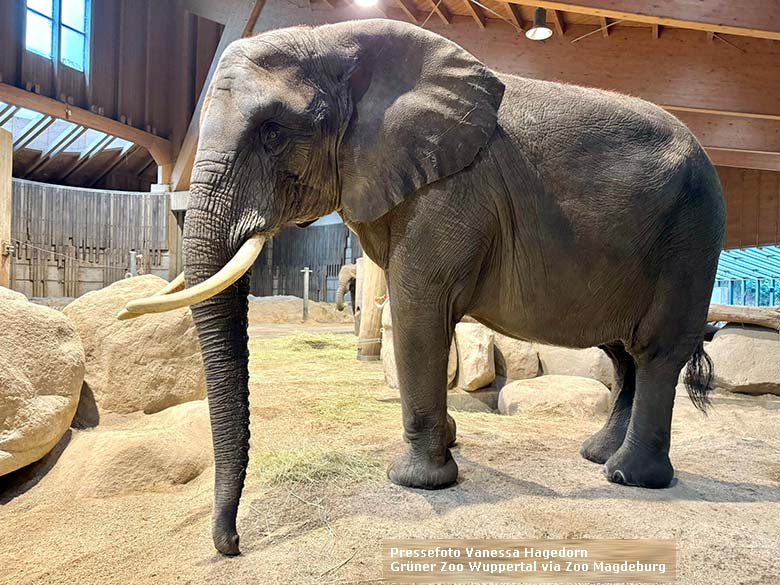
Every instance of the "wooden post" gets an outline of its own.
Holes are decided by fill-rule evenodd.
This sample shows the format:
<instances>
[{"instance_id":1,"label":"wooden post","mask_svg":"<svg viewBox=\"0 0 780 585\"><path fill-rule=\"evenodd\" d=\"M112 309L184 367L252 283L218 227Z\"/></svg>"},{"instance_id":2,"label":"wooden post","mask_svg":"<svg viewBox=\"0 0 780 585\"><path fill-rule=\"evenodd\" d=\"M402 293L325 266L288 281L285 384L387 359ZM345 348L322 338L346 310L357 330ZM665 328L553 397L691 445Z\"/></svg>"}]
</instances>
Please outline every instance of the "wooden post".
<instances>
[{"instance_id":1,"label":"wooden post","mask_svg":"<svg viewBox=\"0 0 780 585\"><path fill-rule=\"evenodd\" d=\"M12 182L12 165L13 145L12 134L0 127L0 286L10 287L11 253L12 244L11 239Z\"/></svg>"},{"instance_id":2,"label":"wooden post","mask_svg":"<svg viewBox=\"0 0 780 585\"><path fill-rule=\"evenodd\" d=\"M305 267L301 272L303 273L303 320L307 322L308 316L309 290L309 276L312 271L309 267Z\"/></svg>"},{"instance_id":3,"label":"wooden post","mask_svg":"<svg viewBox=\"0 0 780 585\"><path fill-rule=\"evenodd\" d=\"M386 284L384 271L368 257L364 255L362 265L363 271L360 330L358 344L358 359L362 361L372 361L380 359L381 341L379 341L380 335L382 310L376 306L375 299L384 296L386 292Z\"/></svg>"}]
</instances>

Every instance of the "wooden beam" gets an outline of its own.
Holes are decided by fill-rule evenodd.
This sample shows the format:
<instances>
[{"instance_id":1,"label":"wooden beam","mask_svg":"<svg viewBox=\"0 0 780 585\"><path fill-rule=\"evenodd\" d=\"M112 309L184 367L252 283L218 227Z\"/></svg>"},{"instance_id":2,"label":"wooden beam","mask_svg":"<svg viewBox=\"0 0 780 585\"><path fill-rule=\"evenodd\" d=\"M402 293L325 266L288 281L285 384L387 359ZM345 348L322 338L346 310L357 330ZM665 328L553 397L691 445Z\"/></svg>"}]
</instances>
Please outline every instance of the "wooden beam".
<instances>
[{"instance_id":1,"label":"wooden beam","mask_svg":"<svg viewBox=\"0 0 780 585\"><path fill-rule=\"evenodd\" d=\"M705 34L707 34L707 40L710 42L714 42L715 37L715 33L711 31L709 31Z\"/></svg>"},{"instance_id":2,"label":"wooden beam","mask_svg":"<svg viewBox=\"0 0 780 585\"><path fill-rule=\"evenodd\" d=\"M509 19L521 30L525 30L525 27L523 23L522 13L518 4L507 2L505 3Z\"/></svg>"},{"instance_id":3,"label":"wooden beam","mask_svg":"<svg viewBox=\"0 0 780 585\"><path fill-rule=\"evenodd\" d=\"M421 24L423 20L418 12L414 3L409 0L396 0L403 13L405 14L410 21L416 24Z\"/></svg>"},{"instance_id":4,"label":"wooden beam","mask_svg":"<svg viewBox=\"0 0 780 585\"><path fill-rule=\"evenodd\" d=\"M10 287L10 280L11 256L6 254L7 246L11 246L11 221L12 199L12 174L13 142L11 133L0 127L0 286Z\"/></svg>"},{"instance_id":5,"label":"wooden beam","mask_svg":"<svg viewBox=\"0 0 780 585\"><path fill-rule=\"evenodd\" d=\"M46 151L42 152L24 171L23 178L27 179L37 172L43 170L51 160L66 149L85 133L89 130L82 126L74 126L67 135L61 136L59 140L51 144L50 148Z\"/></svg>"},{"instance_id":6,"label":"wooden beam","mask_svg":"<svg viewBox=\"0 0 780 585\"><path fill-rule=\"evenodd\" d=\"M170 142L164 138L151 134L109 118L98 115L86 110L0 82L0 100L22 108L27 108L50 116L68 121L127 140L147 149L158 164L166 164L172 161Z\"/></svg>"},{"instance_id":7,"label":"wooden beam","mask_svg":"<svg viewBox=\"0 0 780 585\"><path fill-rule=\"evenodd\" d=\"M20 108L14 105L10 105L4 109L2 113L0 113L0 125L2 125L7 121L14 117Z\"/></svg>"},{"instance_id":8,"label":"wooden beam","mask_svg":"<svg viewBox=\"0 0 780 585\"><path fill-rule=\"evenodd\" d=\"M95 178L90 181L89 187L94 188L96 184L106 176L115 170L123 161L127 159L140 149L138 145L134 145L126 151L122 149L118 152L114 159L103 168Z\"/></svg>"},{"instance_id":9,"label":"wooden beam","mask_svg":"<svg viewBox=\"0 0 780 585\"><path fill-rule=\"evenodd\" d=\"M651 26L652 30L652 38L657 40L660 36L660 25L656 24L652 24Z\"/></svg>"},{"instance_id":10,"label":"wooden beam","mask_svg":"<svg viewBox=\"0 0 780 585\"><path fill-rule=\"evenodd\" d=\"M757 113L722 110L670 105L661 105L665 110L672 112L681 112L698 113L711 115L757 119L780 121L780 115Z\"/></svg>"},{"instance_id":11,"label":"wooden beam","mask_svg":"<svg viewBox=\"0 0 780 585\"><path fill-rule=\"evenodd\" d=\"M699 0L657 0L653 2L638 2L634 0L569 0L563 1L535 0L534 5L547 9L658 25L775 40L780 40L780 11L775 0L756 0L728 3L721 1L716 8L706 6ZM520 4L524 3L528 0L508 0Z\"/></svg>"},{"instance_id":12,"label":"wooden beam","mask_svg":"<svg viewBox=\"0 0 780 585\"><path fill-rule=\"evenodd\" d=\"M180 0L183 8L189 12L221 24L225 24L228 20L232 10L234 9L235 0L223 0L216 2L213 0Z\"/></svg>"},{"instance_id":13,"label":"wooden beam","mask_svg":"<svg viewBox=\"0 0 780 585\"><path fill-rule=\"evenodd\" d=\"M106 136L98 140L86 151L81 154L77 160L67 167L67 169L58 176L57 181L61 182L68 178L73 173L79 169L105 148L113 141L115 137L111 135L106 135Z\"/></svg>"},{"instance_id":14,"label":"wooden beam","mask_svg":"<svg viewBox=\"0 0 780 585\"><path fill-rule=\"evenodd\" d=\"M253 2L251 9L247 10L248 3L242 2L235 8L227 22L213 59L177 158L174 167L171 178L174 190L180 191L188 188L197 149L199 134L200 115L207 92L220 58L227 47L234 41L242 38L247 30L252 32L259 16L265 1ZM256 12L259 3L261 9ZM253 22L252 15L256 15Z\"/></svg>"},{"instance_id":15,"label":"wooden beam","mask_svg":"<svg viewBox=\"0 0 780 585\"><path fill-rule=\"evenodd\" d=\"M452 23L452 16L444 5L437 0L428 0L431 8L443 23L449 27Z\"/></svg>"},{"instance_id":16,"label":"wooden beam","mask_svg":"<svg viewBox=\"0 0 780 585\"><path fill-rule=\"evenodd\" d=\"M242 38L246 38L252 36L254 27L265 4L265 0L256 0L245 26L242 32Z\"/></svg>"},{"instance_id":17,"label":"wooden beam","mask_svg":"<svg viewBox=\"0 0 780 585\"><path fill-rule=\"evenodd\" d=\"M485 29L485 15L483 9L479 6L475 4L470 0L464 0L466 8L468 12L472 17L480 28Z\"/></svg>"},{"instance_id":18,"label":"wooden beam","mask_svg":"<svg viewBox=\"0 0 780 585\"><path fill-rule=\"evenodd\" d=\"M24 148L55 122L55 118L48 116L44 116L36 122L15 141L14 146L14 151L15 153Z\"/></svg>"},{"instance_id":19,"label":"wooden beam","mask_svg":"<svg viewBox=\"0 0 780 585\"><path fill-rule=\"evenodd\" d=\"M606 17L600 17L599 21L600 23L602 36L605 38L609 38L609 28L608 28L610 23Z\"/></svg>"},{"instance_id":20,"label":"wooden beam","mask_svg":"<svg viewBox=\"0 0 780 585\"><path fill-rule=\"evenodd\" d=\"M564 36L565 32L565 24L564 17L562 12L557 10L553 10L549 12L551 12L554 24L557 31L559 35Z\"/></svg>"},{"instance_id":21,"label":"wooden beam","mask_svg":"<svg viewBox=\"0 0 780 585\"><path fill-rule=\"evenodd\" d=\"M766 170L780 172L780 153L776 152L756 151L715 147L705 147L705 150L713 163L717 166L732 167L761 170Z\"/></svg>"}]
</instances>

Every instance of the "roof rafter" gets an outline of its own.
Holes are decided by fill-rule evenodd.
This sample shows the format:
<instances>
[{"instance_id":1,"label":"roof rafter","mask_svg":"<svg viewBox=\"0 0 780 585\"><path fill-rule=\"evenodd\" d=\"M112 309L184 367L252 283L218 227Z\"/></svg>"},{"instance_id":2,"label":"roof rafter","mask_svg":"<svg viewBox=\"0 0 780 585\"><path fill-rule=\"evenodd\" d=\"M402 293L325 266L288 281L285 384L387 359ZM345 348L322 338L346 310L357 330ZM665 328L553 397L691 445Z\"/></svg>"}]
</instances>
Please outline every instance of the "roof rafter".
<instances>
[{"instance_id":1,"label":"roof rafter","mask_svg":"<svg viewBox=\"0 0 780 585\"><path fill-rule=\"evenodd\" d=\"M485 21L486 17L482 8L470 0L464 0L466 8L469 13L475 21L480 28L484 29L486 25Z\"/></svg>"},{"instance_id":2,"label":"roof rafter","mask_svg":"<svg viewBox=\"0 0 780 585\"><path fill-rule=\"evenodd\" d=\"M702 10L701 2L693 0L657 0L653 2L636 2L636 0L535 0L534 5L547 9L643 23L767 39L780 40L780 13L777 9L776 0L753 0L749 2L735 2L719 10ZM524 2L516 0L509 0L519 4Z\"/></svg>"}]
</instances>

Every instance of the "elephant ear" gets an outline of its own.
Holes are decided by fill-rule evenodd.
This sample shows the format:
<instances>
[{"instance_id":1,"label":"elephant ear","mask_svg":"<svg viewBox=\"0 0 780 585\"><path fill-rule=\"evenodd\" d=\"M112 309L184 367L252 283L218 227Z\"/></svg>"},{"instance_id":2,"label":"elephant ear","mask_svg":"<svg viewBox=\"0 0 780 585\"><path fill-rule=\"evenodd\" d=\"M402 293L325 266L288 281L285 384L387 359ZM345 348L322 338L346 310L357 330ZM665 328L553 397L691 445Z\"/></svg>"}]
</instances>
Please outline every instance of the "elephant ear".
<instances>
[{"instance_id":1,"label":"elephant ear","mask_svg":"<svg viewBox=\"0 0 780 585\"><path fill-rule=\"evenodd\" d=\"M352 94L353 111L339 150L339 163L343 212L353 222L370 222L380 217L424 186L457 172L471 164L480 149L487 144L495 129L498 109L504 93L504 85L487 67L458 45L440 36L413 25L389 20L366 20L342 24L350 27L348 87Z\"/></svg>"}]
</instances>

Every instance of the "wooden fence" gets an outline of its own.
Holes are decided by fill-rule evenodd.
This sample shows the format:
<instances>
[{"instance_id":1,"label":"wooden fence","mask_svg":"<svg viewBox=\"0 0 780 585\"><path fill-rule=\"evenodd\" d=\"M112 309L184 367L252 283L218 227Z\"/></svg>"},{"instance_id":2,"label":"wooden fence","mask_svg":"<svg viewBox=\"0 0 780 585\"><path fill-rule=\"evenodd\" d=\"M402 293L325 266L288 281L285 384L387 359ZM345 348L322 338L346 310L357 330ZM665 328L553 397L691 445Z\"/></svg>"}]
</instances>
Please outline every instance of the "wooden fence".
<instances>
[{"instance_id":1,"label":"wooden fence","mask_svg":"<svg viewBox=\"0 0 780 585\"><path fill-rule=\"evenodd\" d=\"M104 287L124 277L128 270L129 251L134 249L141 257L138 263L139 273L155 273L167 279L168 269L166 193L115 192L50 185L14 179L12 195L11 233L14 249L11 266L11 287L32 297L78 296L86 292Z\"/></svg>"},{"instance_id":2,"label":"wooden fence","mask_svg":"<svg viewBox=\"0 0 780 585\"><path fill-rule=\"evenodd\" d=\"M258 296L281 295L292 295L300 297L303 295L303 275L301 271L304 267L309 267L312 271L310 275L309 296L312 300L334 302L338 283L338 273L344 264L352 261L361 254L358 238L343 223L303 228L288 228L275 237L270 246L266 246L254 266L251 289L252 294Z\"/></svg>"}]
</instances>

